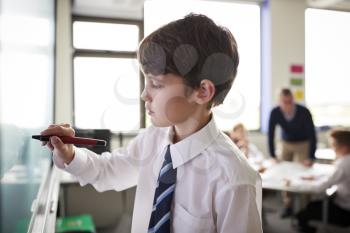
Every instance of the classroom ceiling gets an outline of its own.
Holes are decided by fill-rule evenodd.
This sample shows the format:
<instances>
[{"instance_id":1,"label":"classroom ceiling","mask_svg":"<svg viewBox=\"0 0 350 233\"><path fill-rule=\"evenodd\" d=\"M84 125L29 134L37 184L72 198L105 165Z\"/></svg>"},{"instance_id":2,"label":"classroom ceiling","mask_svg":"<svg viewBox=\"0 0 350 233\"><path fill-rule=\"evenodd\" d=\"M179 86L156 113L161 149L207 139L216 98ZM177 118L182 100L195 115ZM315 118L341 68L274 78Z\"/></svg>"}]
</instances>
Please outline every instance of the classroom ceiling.
<instances>
[{"instance_id":1,"label":"classroom ceiling","mask_svg":"<svg viewBox=\"0 0 350 233\"><path fill-rule=\"evenodd\" d=\"M73 13L76 15L83 15L101 17L115 18L134 19L143 19L143 6L144 0L85 0L73 0ZM318 8L328 8L333 9L350 11L350 0L305 0L309 5ZM262 2L267 0L239 0L242 2ZM223 0L226 1L231 1L229 0ZM289 0L294 1L296 0Z\"/></svg>"}]
</instances>

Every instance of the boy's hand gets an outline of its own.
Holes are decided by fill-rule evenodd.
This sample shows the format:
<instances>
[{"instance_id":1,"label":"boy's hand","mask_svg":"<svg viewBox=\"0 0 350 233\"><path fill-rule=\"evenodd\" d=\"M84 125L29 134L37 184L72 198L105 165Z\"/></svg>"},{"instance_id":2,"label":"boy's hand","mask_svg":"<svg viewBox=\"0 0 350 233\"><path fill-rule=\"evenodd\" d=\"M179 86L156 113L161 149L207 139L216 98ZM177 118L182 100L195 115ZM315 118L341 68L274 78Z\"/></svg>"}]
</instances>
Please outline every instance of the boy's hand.
<instances>
[{"instance_id":1,"label":"boy's hand","mask_svg":"<svg viewBox=\"0 0 350 233\"><path fill-rule=\"evenodd\" d=\"M73 160L74 156L74 148L72 144L64 144L58 137L54 136L51 136L49 142L43 142L42 145L47 145L47 146L55 155L60 157L66 164L68 164ZM48 135L67 136L71 136L71 137L75 136L75 132L73 128L71 128L69 124L62 124L58 125L50 125L48 128L41 132L41 135Z\"/></svg>"}]
</instances>

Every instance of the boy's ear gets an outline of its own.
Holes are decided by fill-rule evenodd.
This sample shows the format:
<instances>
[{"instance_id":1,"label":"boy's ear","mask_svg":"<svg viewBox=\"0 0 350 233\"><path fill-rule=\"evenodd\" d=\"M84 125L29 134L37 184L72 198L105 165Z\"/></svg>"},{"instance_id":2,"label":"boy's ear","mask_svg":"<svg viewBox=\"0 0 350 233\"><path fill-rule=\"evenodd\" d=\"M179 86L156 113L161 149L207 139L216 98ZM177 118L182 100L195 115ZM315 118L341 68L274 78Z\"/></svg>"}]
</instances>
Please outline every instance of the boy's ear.
<instances>
[{"instance_id":1,"label":"boy's ear","mask_svg":"<svg viewBox=\"0 0 350 233\"><path fill-rule=\"evenodd\" d=\"M215 86L212 81L208 80L209 79L206 79L202 80L199 87L196 91L195 99L198 104L205 104L211 101L213 98L215 94Z\"/></svg>"}]
</instances>

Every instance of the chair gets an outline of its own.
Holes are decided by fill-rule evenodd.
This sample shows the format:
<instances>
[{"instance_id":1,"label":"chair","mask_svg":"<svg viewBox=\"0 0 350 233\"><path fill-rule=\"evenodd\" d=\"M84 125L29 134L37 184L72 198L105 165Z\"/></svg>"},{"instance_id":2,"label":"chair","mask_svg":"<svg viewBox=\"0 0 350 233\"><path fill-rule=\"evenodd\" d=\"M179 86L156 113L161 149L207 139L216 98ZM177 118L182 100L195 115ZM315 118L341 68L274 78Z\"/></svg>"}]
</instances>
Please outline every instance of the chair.
<instances>
[{"instance_id":1,"label":"chair","mask_svg":"<svg viewBox=\"0 0 350 233\"><path fill-rule=\"evenodd\" d=\"M322 232L326 232L326 233L331 232L333 231L329 231L329 224L328 222L329 218L328 214L329 202L329 198L336 193L337 189L337 187L338 186L334 185L333 186L327 189L325 193L325 196L323 200L322 217ZM344 228L346 228L350 226L350 220L349 223L346 225L339 226L339 227Z\"/></svg>"}]
</instances>

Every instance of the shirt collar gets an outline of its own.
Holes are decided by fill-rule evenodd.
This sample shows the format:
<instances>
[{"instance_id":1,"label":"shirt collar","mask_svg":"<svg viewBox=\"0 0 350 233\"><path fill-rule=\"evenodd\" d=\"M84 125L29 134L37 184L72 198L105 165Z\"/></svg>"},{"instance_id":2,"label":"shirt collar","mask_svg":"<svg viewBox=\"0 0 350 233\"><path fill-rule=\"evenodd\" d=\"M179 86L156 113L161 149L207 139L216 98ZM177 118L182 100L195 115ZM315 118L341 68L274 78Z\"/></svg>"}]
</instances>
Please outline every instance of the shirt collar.
<instances>
[{"instance_id":1,"label":"shirt collar","mask_svg":"<svg viewBox=\"0 0 350 233\"><path fill-rule=\"evenodd\" d=\"M297 109L295 108L297 108L296 104L294 104L293 109L293 111L291 115L286 114L281 110L285 119L288 121L294 120L292 119L295 117Z\"/></svg>"},{"instance_id":2,"label":"shirt collar","mask_svg":"<svg viewBox=\"0 0 350 233\"><path fill-rule=\"evenodd\" d=\"M192 159L198 155L202 152L216 139L220 132L217 126L213 116L212 116L211 120L202 128L198 131L189 136L182 140L174 144L172 142L174 132L172 127L167 127L167 137L164 138L162 145L163 145L161 149L164 151L165 147L170 144L170 151L174 169L184 164Z\"/></svg>"}]
</instances>

